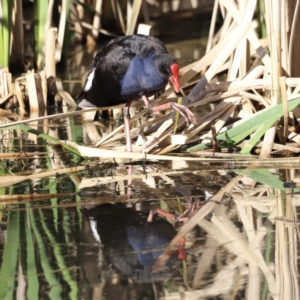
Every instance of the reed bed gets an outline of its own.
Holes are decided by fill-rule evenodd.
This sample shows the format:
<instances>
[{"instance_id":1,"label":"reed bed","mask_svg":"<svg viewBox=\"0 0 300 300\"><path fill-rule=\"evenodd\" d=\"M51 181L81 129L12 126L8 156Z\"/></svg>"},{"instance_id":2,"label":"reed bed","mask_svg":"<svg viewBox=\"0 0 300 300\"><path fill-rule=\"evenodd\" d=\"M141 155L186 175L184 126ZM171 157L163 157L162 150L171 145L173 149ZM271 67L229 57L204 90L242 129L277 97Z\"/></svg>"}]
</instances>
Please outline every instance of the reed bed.
<instances>
[{"instance_id":1,"label":"reed bed","mask_svg":"<svg viewBox=\"0 0 300 300\"><path fill-rule=\"evenodd\" d=\"M217 145L216 149L242 145L242 154L252 154L254 149L262 157L269 157L272 153L276 153L277 145L289 143L289 152L297 152L299 137L297 129L300 99L299 101L300 79L294 66L293 47L297 47L293 41L297 14L291 16L284 22L284 11L289 11L294 7L287 0L284 7L278 7L278 2L260 1L259 7L265 8L265 15L256 16L259 11L256 1L236 5L233 1L215 1L206 53L200 60L181 69L181 85L184 96L183 103L197 114L205 104L214 104L214 110L197 119L197 124L186 126L183 119L170 112L146 118L147 110L133 111L131 135L137 142L136 151L141 148L144 153L165 154L178 150L184 145L190 153L200 154L202 149L211 148L213 142ZM70 11L74 12L74 3L62 2L62 12L58 30L50 27L51 11L51 3L49 3L47 19L48 29L43 33L47 36L44 54L45 60L45 68L37 74L32 71L12 82L11 75L7 69L2 69L0 75L0 99L3 104L17 104L22 115L27 111L34 112L45 108L50 95L56 95L58 91L55 82L55 63L60 60L63 46L63 35L69 6L73 7ZM124 134L121 126L109 135L89 121L95 113L88 117L83 116L83 124L96 147L114 150L119 150L124 141ZM178 101L170 87L163 94L153 101L153 105L162 104L168 101ZM133 3L134 9L130 15L126 33L132 33L140 6L138 1ZM259 38L255 28L258 18L261 25L266 28L267 36ZM67 92L60 91L60 97L64 98L71 107L77 106ZM224 22L221 28L216 32L217 11L221 11ZM94 24L99 24L99 15L95 14ZM218 81L220 75L227 77L225 81ZM35 12L42 14L41 9L38 5ZM44 46L40 45L37 53L41 53ZM209 129L214 126L215 134ZM133 105L140 106L139 101ZM98 12L101 7L95 6ZM201 73L201 80L197 79Z\"/></svg>"},{"instance_id":2,"label":"reed bed","mask_svg":"<svg viewBox=\"0 0 300 300\"><path fill-rule=\"evenodd\" d=\"M24 181L55 177L67 173L77 190L117 183L122 195L118 200L132 206L142 199L127 195L131 181L143 182L150 178L158 178L179 189L174 177L191 178L193 185L198 185L194 178L200 171L207 175L208 170L217 169L228 182L214 195L210 195L202 206L182 227L153 267L157 271L161 269L174 251L176 243L184 236L191 239L196 225L208 232L204 247L198 252L191 246L190 260L185 262L194 271L183 275L186 286L181 287L180 294L191 300L222 295L228 299L235 299L240 291L245 289L245 299L299 299L297 243L299 239L298 220L299 192L298 157L288 157L299 153L300 83L298 37L295 32L299 21L299 4L292 1L247 1L215 0L206 52L200 60L181 68L181 82L184 104L196 114L208 103L215 108L197 119L197 124L186 125L183 119L170 112L147 117L147 110L137 108L142 102L136 102L131 118L131 135L136 144L134 153L125 153L123 124L108 133L104 125L94 122L95 112L117 108L105 107L75 112L76 104L69 93L57 88L55 63L61 59L65 28L69 13L79 40L87 26L91 28L95 39L99 33L109 34L108 30L101 27L101 1L97 1L93 25L87 24L74 2L62 1L63 10L58 29L50 27L52 0L47 8L47 34L46 45L39 44L38 66L42 66L45 58L45 65L38 73L32 70L14 80L7 67L0 70L0 103L3 108L0 112L0 133L7 160L21 161L26 165L26 160L34 153L36 157L46 156L49 170L36 169L35 174L23 172L17 175L8 175L6 171L1 175L1 188L7 188ZM68 133L69 140L61 140L56 121L81 114L85 137L89 137L90 145L75 143L76 135L71 129ZM114 1L113 15L117 16L123 33L133 33L142 1L137 0L128 8L127 25L119 1ZM36 145L38 137L45 139L48 152L29 153L26 159L21 151L18 156L11 150L15 139L24 139L24 132ZM88 165L75 165L70 167L62 158L55 145L63 146L67 153L74 152L78 164L87 158L96 157L97 161L89 162L89 167L98 166L109 169L105 175L93 174L92 178L84 175ZM4 205L12 205L22 202L30 202L51 197L51 190L41 197L13 194L1 197L0 202ZM66 112L48 116L45 110L50 95L62 98L68 108ZM153 101L154 105L178 100L171 88L167 88L165 92ZM64 203L47 206L53 209L96 203L94 199L89 202ZM111 176L110 165L117 163L123 167L123 173ZM164 287L165 299L178 299L179 293ZM139 163L133 174L126 173L124 166L128 163ZM292 184L287 189L275 170L285 169L283 177ZM157 161L168 161L171 166L168 170L156 165ZM215 271L209 285L203 280L211 271L213 264ZM145 200L161 199L160 193L154 183L155 195ZM24 208L6 207L7 212L19 213ZM223 25L216 31L218 14L222 15ZM115 202L112 197L100 198L99 203ZM180 200L194 196L182 190ZM79 195L55 192L54 197ZM59 270L68 269L64 260ZM1 14L10 12L7 6L3 8ZM243 233L236 223L237 219L243 226ZM275 159L271 157L274 153L284 157ZM153 162L152 168L145 168L147 162ZM232 176L226 169L234 170L236 177ZM18 107L18 114L8 111ZM226 203L226 197L230 198L231 204ZM30 212L32 225L35 220ZM9 38L4 33L0 38ZM274 232L274 241L269 237ZM198 170L193 171L196 163Z\"/></svg>"}]
</instances>

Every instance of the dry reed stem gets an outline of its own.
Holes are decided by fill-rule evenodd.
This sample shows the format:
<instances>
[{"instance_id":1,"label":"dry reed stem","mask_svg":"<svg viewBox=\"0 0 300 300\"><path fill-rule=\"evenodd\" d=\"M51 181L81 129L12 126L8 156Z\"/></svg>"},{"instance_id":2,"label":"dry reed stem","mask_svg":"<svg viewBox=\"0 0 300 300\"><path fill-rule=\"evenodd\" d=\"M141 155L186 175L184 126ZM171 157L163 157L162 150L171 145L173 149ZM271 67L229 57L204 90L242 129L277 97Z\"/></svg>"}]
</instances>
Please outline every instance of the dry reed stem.
<instances>
[{"instance_id":1,"label":"dry reed stem","mask_svg":"<svg viewBox=\"0 0 300 300\"><path fill-rule=\"evenodd\" d=\"M55 0L49 0L47 4L48 4L47 15L45 26L45 32L47 35L47 30L50 29L52 22L53 11L54 5Z\"/></svg>"},{"instance_id":2,"label":"dry reed stem","mask_svg":"<svg viewBox=\"0 0 300 300\"><path fill-rule=\"evenodd\" d=\"M118 0L114 0L116 4L116 7L118 15L119 22L123 33L127 32L126 31L126 28L123 16L122 9L120 3L120 1Z\"/></svg>"},{"instance_id":3,"label":"dry reed stem","mask_svg":"<svg viewBox=\"0 0 300 300\"><path fill-rule=\"evenodd\" d=\"M65 117L69 117L73 116L80 115L86 112L99 111L110 109L112 107L96 107L94 108L87 109L84 111L76 111L61 113L55 115L43 116L44 117L31 118L27 120L12 122L9 124L0 125L0 128L17 125L30 123L43 120L50 119L60 119ZM119 107L122 107L124 105L119 105Z\"/></svg>"},{"instance_id":4,"label":"dry reed stem","mask_svg":"<svg viewBox=\"0 0 300 300\"><path fill-rule=\"evenodd\" d=\"M260 286L260 279L261 281L258 265L250 262L249 265L249 279L247 285L247 299L259 299L260 291L261 291ZM255 230L253 224L254 220L252 218L250 221L246 213L246 206L237 206L238 214L242 222L248 238L248 243L250 251L253 252L255 251L257 246L259 247L260 246L253 243L253 239L255 238Z\"/></svg>"},{"instance_id":5,"label":"dry reed stem","mask_svg":"<svg viewBox=\"0 0 300 300\"><path fill-rule=\"evenodd\" d=\"M67 1L69 0L62 0L60 16L58 31L57 38L57 45L55 53L55 60L56 62L60 62L62 53L63 45L64 38L66 25L67 17Z\"/></svg>"},{"instance_id":6,"label":"dry reed stem","mask_svg":"<svg viewBox=\"0 0 300 300\"><path fill-rule=\"evenodd\" d=\"M99 28L99 32L105 35L113 37L118 37L118 35L113 32L111 32L107 30L101 28L100 30ZM92 30L94 29L92 25L88 23L84 22L81 22L81 26L86 28Z\"/></svg>"},{"instance_id":7,"label":"dry reed stem","mask_svg":"<svg viewBox=\"0 0 300 300\"><path fill-rule=\"evenodd\" d=\"M132 159L143 160L147 159L152 160L169 160L173 161L177 160L180 161L184 159L181 157L173 156L157 155L142 153L124 152L104 149L100 149L82 146L77 145L77 144L70 141L66 141L67 144L78 150L81 154L82 155L88 157L110 158L119 159ZM206 161L207 163L207 159L188 157L183 158L188 161ZM215 159L217 160L213 159L213 161L221 161L217 159Z\"/></svg>"},{"instance_id":8,"label":"dry reed stem","mask_svg":"<svg viewBox=\"0 0 300 300\"><path fill-rule=\"evenodd\" d=\"M144 146L141 148L144 149L147 153L158 143L156 143L158 139L162 137L166 130L168 130L168 132L172 132L171 131L167 129L172 125L173 121L174 120L167 120L162 123L162 124L157 130L156 132L152 132L147 136L141 131L143 130L139 130L138 134L138 138L136 144L136 145L140 146ZM147 150L147 151L145 150L146 148Z\"/></svg>"},{"instance_id":9,"label":"dry reed stem","mask_svg":"<svg viewBox=\"0 0 300 300\"><path fill-rule=\"evenodd\" d=\"M206 45L206 50L205 54L206 54L212 49L213 43L214 35L217 19L217 14L218 10L219 2L220 1L216 0L214 2L214 4L210 26L208 37L207 46Z\"/></svg>"},{"instance_id":10,"label":"dry reed stem","mask_svg":"<svg viewBox=\"0 0 300 300\"><path fill-rule=\"evenodd\" d=\"M68 105L73 109L77 108L77 104L76 103L69 93L65 91L61 91L57 94L61 96L66 103Z\"/></svg>"},{"instance_id":11,"label":"dry reed stem","mask_svg":"<svg viewBox=\"0 0 300 300\"><path fill-rule=\"evenodd\" d=\"M246 21L239 26L235 29L228 35L231 37L229 42L227 43L225 48L215 57L214 56L214 61L204 75L199 81L186 98L185 98L183 103L186 105L191 100L198 94L200 93L205 86L215 75L218 69L223 65L230 55L235 49L239 42L242 38L251 28L251 27Z\"/></svg>"},{"instance_id":12,"label":"dry reed stem","mask_svg":"<svg viewBox=\"0 0 300 300\"><path fill-rule=\"evenodd\" d=\"M232 24L232 16L228 13L227 12L225 8L224 9L225 15L222 27L220 28L219 33L218 31L215 38L216 40L216 42L218 42L222 41L227 34L234 28ZM220 0L219 0L220 6L220 7L224 7L223 6Z\"/></svg>"},{"instance_id":13,"label":"dry reed stem","mask_svg":"<svg viewBox=\"0 0 300 300\"><path fill-rule=\"evenodd\" d=\"M121 181L130 181L138 179L144 179L154 177L159 177L163 179L166 179L163 177L173 175L182 175L186 173L192 173L194 172L186 171L172 171L168 172L150 172L141 174L127 175L119 175L103 177L83 178L78 186L79 189L81 189L89 187L98 186L104 184L113 183Z\"/></svg>"},{"instance_id":14,"label":"dry reed stem","mask_svg":"<svg viewBox=\"0 0 300 300\"><path fill-rule=\"evenodd\" d=\"M300 152L300 148L299 147L295 147L286 145L276 144L278 143L273 143L272 151L273 150L279 151L282 150L291 151L293 153L298 153ZM238 146L242 147L249 141L245 140L243 142L238 145ZM262 147L263 142L259 142L256 146L258 147ZM292 138L290 135L289 138Z\"/></svg>"},{"instance_id":15,"label":"dry reed stem","mask_svg":"<svg viewBox=\"0 0 300 300\"><path fill-rule=\"evenodd\" d=\"M271 97L272 105L277 105L279 102L279 78L282 74L281 59L281 47L280 14L280 5L279 0L272 1L267 0L266 11L267 12L266 17L270 28L269 31L271 35L269 37L271 40L271 50L270 48L271 56L271 76L272 82ZM275 123L273 127L269 128L265 134L264 139L264 143L260 155L262 157L269 157L272 149L272 145L274 141L276 130L277 123Z\"/></svg>"},{"instance_id":16,"label":"dry reed stem","mask_svg":"<svg viewBox=\"0 0 300 300\"><path fill-rule=\"evenodd\" d=\"M93 27L92 34L95 39L99 38L98 37L99 31L101 27L101 12L102 8L103 0L96 0L95 9L95 13L96 11L93 22Z\"/></svg>"},{"instance_id":17,"label":"dry reed stem","mask_svg":"<svg viewBox=\"0 0 300 300\"><path fill-rule=\"evenodd\" d=\"M92 144L96 144L100 139L101 137L98 132L94 124L93 125L93 121L89 120L82 119L82 124L85 130L85 131L90 139L92 143Z\"/></svg>"},{"instance_id":18,"label":"dry reed stem","mask_svg":"<svg viewBox=\"0 0 300 300\"><path fill-rule=\"evenodd\" d=\"M0 98L0 104L2 104L12 97L13 95L13 93L9 93L11 94L8 94Z\"/></svg>"},{"instance_id":19,"label":"dry reed stem","mask_svg":"<svg viewBox=\"0 0 300 300\"><path fill-rule=\"evenodd\" d=\"M273 210L276 205L277 197L278 196L272 196L272 195L260 197L252 196L246 196L248 197L235 195L235 193L231 193L232 198L233 196L233 201L238 205L249 205L261 212L270 213L270 210ZM295 195L291 195L291 198L292 206L300 206L300 196L296 194ZM264 209L267 208L271 208L267 210Z\"/></svg>"},{"instance_id":20,"label":"dry reed stem","mask_svg":"<svg viewBox=\"0 0 300 300\"><path fill-rule=\"evenodd\" d=\"M247 36L247 38L253 47L257 52L258 55L268 69L270 69L271 65L270 58L268 54L266 52L261 43L258 39L253 29L252 26ZM233 1L231 0L219 0L226 8L228 13L229 13L240 26L244 22L248 23L247 22L240 13L237 9Z\"/></svg>"},{"instance_id":21,"label":"dry reed stem","mask_svg":"<svg viewBox=\"0 0 300 300\"><path fill-rule=\"evenodd\" d=\"M207 88L207 92L213 92L236 91L236 92L253 89L264 89L271 90L272 88L272 83L270 79L257 79L245 78L245 79L238 81L232 81L226 82L228 81L217 82L212 84ZM300 78L286 78L286 85L289 87L295 87L299 84ZM295 97L293 97L288 98L291 99Z\"/></svg>"},{"instance_id":22,"label":"dry reed stem","mask_svg":"<svg viewBox=\"0 0 300 300\"><path fill-rule=\"evenodd\" d=\"M146 153L148 153L157 145L159 141L164 139L164 137L169 136L169 135L172 131L174 129L169 127L173 124L173 120L166 120L158 129L154 135L150 137L150 141L149 145L147 142L147 147L145 150Z\"/></svg>"},{"instance_id":23,"label":"dry reed stem","mask_svg":"<svg viewBox=\"0 0 300 300\"><path fill-rule=\"evenodd\" d=\"M285 226L283 222L276 221L276 233L275 237L276 239L275 256L276 272L276 278L278 283L276 292L280 295L282 295L282 299L293 299L292 295L291 274L289 267L288 258L288 244L287 235L285 231ZM277 213L279 216L282 215L282 205L278 203L277 209L280 209Z\"/></svg>"},{"instance_id":24,"label":"dry reed stem","mask_svg":"<svg viewBox=\"0 0 300 300\"><path fill-rule=\"evenodd\" d=\"M186 72L180 79L180 84L183 85L195 76L199 74L199 72L214 62L215 58L227 45L234 37L235 36L235 32L232 34L227 35L220 43L219 43L206 55L202 57L199 61L195 63L193 67ZM156 105L162 100L164 100L172 91L173 93L173 88L169 88L163 95L156 100L153 101L153 104Z\"/></svg>"},{"instance_id":25,"label":"dry reed stem","mask_svg":"<svg viewBox=\"0 0 300 300\"><path fill-rule=\"evenodd\" d=\"M228 74L228 79L229 81L233 80L237 77L238 69L239 71L239 76L243 78L247 71L246 69L247 63L246 65L247 56L246 58L247 52L247 48L246 37L243 37L240 42L236 49L230 71ZM256 0L248 1L247 6L246 7L246 4L243 10L244 15L243 18L250 23L251 23L255 9L256 5ZM241 65L242 61L244 63L243 66L243 70L242 72ZM245 5L245 1L241 2L238 3L244 3ZM244 57L243 61L242 57Z\"/></svg>"},{"instance_id":26,"label":"dry reed stem","mask_svg":"<svg viewBox=\"0 0 300 300\"><path fill-rule=\"evenodd\" d=\"M47 79L50 77L56 77L56 64L55 57L56 49L57 29L52 27L53 28L49 28L46 32L45 49L45 70Z\"/></svg>"},{"instance_id":27,"label":"dry reed stem","mask_svg":"<svg viewBox=\"0 0 300 300\"><path fill-rule=\"evenodd\" d=\"M36 87L34 70L27 72L25 78L26 76L26 85L28 97L29 97L30 109L31 112L38 111L39 109L39 104L37 95L37 91Z\"/></svg>"},{"instance_id":28,"label":"dry reed stem","mask_svg":"<svg viewBox=\"0 0 300 300\"><path fill-rule=\"evenodd\" d=\"M124 125L122 125L118 127L117 128L107 135L102 137L102 139L96 143L95 147L98 147L106 141L111 137L115 136L117 132L118 133L120 131L124 130Z\"/></svg>"}]
</instances>

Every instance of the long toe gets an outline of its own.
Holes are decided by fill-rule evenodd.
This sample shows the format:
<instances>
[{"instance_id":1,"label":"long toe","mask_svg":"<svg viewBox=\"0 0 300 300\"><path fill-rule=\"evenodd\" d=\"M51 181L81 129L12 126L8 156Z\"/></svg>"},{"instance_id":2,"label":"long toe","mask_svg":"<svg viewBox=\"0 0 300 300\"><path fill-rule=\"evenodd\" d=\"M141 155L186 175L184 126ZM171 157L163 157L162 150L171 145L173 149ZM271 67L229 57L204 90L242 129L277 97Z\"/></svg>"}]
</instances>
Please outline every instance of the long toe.
<instances>
[{"instance_id":1,"label":"long toe","mask_svg":"<svg viewBox=\"0 0 300 300\"><path fill-rule=\"evenodd\" d=\"M183 105L176 103L172 103L172 108L180 113L185 119L186 123L191 123L196 124L196 120L193 112L191 112L189 108L188 108Z\"/></svg>"}]
</instances>

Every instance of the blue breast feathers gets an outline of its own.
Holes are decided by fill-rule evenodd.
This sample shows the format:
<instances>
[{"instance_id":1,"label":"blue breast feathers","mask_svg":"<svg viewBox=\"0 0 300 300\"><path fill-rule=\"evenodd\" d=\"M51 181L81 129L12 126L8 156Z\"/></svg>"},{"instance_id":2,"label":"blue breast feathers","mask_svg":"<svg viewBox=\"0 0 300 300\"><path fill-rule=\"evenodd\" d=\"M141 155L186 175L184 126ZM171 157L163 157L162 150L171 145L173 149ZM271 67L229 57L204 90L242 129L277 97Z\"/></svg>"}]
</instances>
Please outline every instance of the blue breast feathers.
<instances>
[{"instance_id":1,"label":"blue breast feathers","mask_svg":"<svg viewBox=\"0 0 300 300\"><path fill-rule=\"evenodd\" d=\"M153 62L153 55L149 55L143 59L139 56L135 56L132 60L123 78L120 82L121 90L121 96L129 96L149 94L153 91L154 93L158 90L163 88L167 84L167 79L162 76L157 69Z\"/></svg>"}]
</instances>

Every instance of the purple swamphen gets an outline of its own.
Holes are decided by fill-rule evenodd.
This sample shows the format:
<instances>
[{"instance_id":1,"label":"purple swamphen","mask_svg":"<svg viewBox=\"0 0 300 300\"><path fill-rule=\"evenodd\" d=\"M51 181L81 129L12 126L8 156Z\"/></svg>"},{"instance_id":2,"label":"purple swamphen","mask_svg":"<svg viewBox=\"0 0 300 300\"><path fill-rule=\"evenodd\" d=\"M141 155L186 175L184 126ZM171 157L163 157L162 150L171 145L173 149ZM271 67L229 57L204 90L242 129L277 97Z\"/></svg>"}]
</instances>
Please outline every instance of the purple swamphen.
<instances>
[{"instance_id":1,"label":"purple swamphen","mask_svg":"<svg viewBox=\"0 0 300 300\"><path fill-rule=\"evenodd\" d=\"M177 111L185 118L186 122L196 122L193 113L185 106L172 102L167 103L158 106L152 107L148 98L164 89L168 82L172 84L176 93L180 93L180 85L178 75L179 69L179 65L173 57L168 52L164 44L158 39L154 37L141 35L131 35L113 39L101 49L98 52L90 65L88 75L85 84L79 93L76 98L81 100L84 99L79 105L80 107L103 106L111 106L126 103L124 110L124 120L126 140L126 151L132 151L132 147L130 133L129 112L129 108L132 101L142 98L146 106L150 112L155 112L171 108Z\"/></svg>"}]
</instances>

